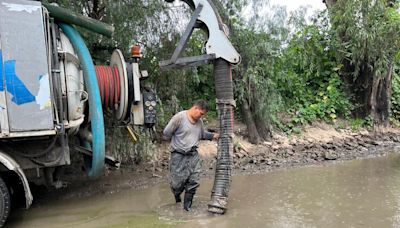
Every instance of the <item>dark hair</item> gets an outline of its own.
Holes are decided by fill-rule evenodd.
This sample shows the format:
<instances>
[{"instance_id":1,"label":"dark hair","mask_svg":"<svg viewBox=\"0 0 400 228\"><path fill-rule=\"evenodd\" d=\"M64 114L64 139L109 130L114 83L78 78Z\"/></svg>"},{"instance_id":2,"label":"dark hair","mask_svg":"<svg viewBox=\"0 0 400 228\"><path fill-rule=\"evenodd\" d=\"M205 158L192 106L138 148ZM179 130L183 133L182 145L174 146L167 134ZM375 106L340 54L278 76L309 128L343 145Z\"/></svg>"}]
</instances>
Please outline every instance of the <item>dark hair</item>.
<instances>
[{"instance_id":1,"label":"dark hair","mask_svg":"<svg viewBox=\"0 0 400 228\"><path fill-rule=\"evenodd\" d=\"M202 110L204 110L208 112L208 102L204 100L198 100L192 104L194 105L192 106L196 106Z\"/></svg>"}]
</instances>

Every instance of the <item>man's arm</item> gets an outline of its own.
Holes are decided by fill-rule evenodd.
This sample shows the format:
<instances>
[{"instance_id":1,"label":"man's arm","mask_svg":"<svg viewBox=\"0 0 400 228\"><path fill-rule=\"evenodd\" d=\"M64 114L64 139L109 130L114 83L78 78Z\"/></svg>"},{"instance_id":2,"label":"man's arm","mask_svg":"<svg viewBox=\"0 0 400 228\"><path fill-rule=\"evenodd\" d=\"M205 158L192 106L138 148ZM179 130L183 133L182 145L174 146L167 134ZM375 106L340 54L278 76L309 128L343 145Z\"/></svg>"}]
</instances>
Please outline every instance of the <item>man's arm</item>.
<instances>
[{"instance_id":1,"label":"man's arm","mask_svg":"<svg viewBox=\"0 0 400 228\"><path fill-rule=\"evenodd\" d=\"M166 140L170 140L175 132L179 126L181 121L179 115L174 115L169 122L165 128L164 127L163 134L163 139Z\"/></svg>"},{"instance_id":2,"label":"man's arm","mask_svg":"<svg viewBox=\"0 0 400 228\"><path fill-rule=\"evenodd\" d=\"M214 134L210 132L204 130L202 134L202 139L205 140L212 140L214 138Z\"/></svg>"},{"instance_id":3,"label":"man's arm","mask_svg":"<svg viewBox=\"0 0 400 228\"><path fill-rule=\"evenodd\" d=\"M219 138L219 134L217 133L213 133L209 132L204 129L204 125L203 121L201 122L202 126L202 139L205 140L210 140L217 139Z\"/></svg>"}]
</instances>

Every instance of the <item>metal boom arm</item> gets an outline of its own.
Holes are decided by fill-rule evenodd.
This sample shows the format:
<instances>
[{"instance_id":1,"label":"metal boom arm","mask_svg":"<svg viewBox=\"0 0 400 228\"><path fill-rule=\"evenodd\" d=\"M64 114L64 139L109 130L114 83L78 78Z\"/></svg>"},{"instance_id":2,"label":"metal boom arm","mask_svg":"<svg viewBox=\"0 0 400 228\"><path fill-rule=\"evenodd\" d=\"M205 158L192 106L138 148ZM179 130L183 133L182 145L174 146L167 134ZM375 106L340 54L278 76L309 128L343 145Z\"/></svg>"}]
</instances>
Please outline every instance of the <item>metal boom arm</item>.
<instances>
[{"instance_id":1,"label":"metal boom arm","mask_svg":"<svg viewBox=\"0 0 400 228\"><path fill-rule=\"evenodd\" d=\"M232 64L239 64L241 59L239 54L228 39L228 34L229 32L227 26L222 21L214 5L208 0L182 0L194 10L194 13L170 60L161 61L159 65L163 68L181 67L199 65L209 60L221 58ZM205 45L206 52L204 55L182 58L178 58L184 50L193 30L198 27L203 28L208 35L208 39ZM172 2L175 0L165 0L168 2Z\"/></svg>"}]
</instances>

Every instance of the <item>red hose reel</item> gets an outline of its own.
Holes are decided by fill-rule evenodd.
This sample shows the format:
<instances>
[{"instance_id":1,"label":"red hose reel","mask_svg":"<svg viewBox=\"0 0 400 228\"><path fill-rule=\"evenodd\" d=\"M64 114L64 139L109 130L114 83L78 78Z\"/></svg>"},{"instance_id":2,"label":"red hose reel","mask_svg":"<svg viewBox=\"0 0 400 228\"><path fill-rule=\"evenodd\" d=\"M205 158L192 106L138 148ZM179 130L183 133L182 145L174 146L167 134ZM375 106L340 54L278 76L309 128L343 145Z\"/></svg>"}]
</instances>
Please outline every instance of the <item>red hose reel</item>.
<instances>
[{"instance_id":1,"label":"red hose reel","mask_svg":"<svg viewBox=\"0 0 400 228\"><path fill-rule=\"evenodd\" d=\"M113 110L120 104L121 87L120 82L120 76L117 67L103 66L95 66L96 74L98 82L100 93L102 103L104 108L109 108Z\"/></svg>"},{"instance_id":2,"label":"red hose reel","mask_svg":"<svg viewBox=\"0 0 400 228\"><path fill-rule=\"evenodd\" d=\"M129 89L128 81L127 66L121 51L117 49L112 53L111 59L110 66L95 66L96 75L100 92L101 100L103 109L108 109L113 110L118 120L125 120L127 116L129 103L128 98Z\"/></svg>"}]
</instances>

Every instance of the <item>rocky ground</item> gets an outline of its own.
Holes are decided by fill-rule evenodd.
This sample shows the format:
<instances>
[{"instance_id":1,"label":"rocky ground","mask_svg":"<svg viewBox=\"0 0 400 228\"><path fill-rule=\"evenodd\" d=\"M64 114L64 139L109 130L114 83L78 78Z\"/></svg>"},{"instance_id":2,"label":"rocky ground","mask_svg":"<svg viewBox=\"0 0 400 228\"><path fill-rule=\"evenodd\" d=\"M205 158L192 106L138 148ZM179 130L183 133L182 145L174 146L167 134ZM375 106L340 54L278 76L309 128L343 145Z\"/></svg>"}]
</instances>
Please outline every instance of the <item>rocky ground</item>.
<instances>
[{"instance_id":1,"label":"rocky ground","mask_svg":"<svg viewBox=\"0 0 400 228\"><path fill-rule=\"evenodd\" d=\"M374 156L381 156L391 152L395 152L395 148L400 144L400 136L397 131L389 131L377 134L364 131L366 132L348 133L344 134L339 137L333 137L331 140L299 139L290 140L283 143L279 140L272 142L268 142L261 146L257 146L248 152L241 150L235 152L235 158L234 163L237 170L253 172L265 170L269 170L277 168L299 166L334 161L346 160L364 158Z\"/></svg>"},{"instance_id":2,"label":"rocky ground","mask_svg":"<svg viewBox=\"0 0 400 228\"><path fill-rule=\"evenodd\" d=\"M275 133L272 139L259 145L253 145L246 141L246 127L240 124L236 125L233 158L234 175L240 173L256 173L279 169L330 162L364 158L376 156L382 156L395 151L400 144L400 129L389 128L375 132L360 129L356 131L345 129L336 130L332 125L318 123L312 126L304 128L301 134L288 136L283 134ZM108 167L103 177L97 180L89 181L82 171L81 175L69 175L69 170L65 172L64 179L69 183L67 188L60 189L56 191L50 191L50 195L44 193L46 199L52 195L58 198L82 197L97 194L111 194L125 189L136 188L144 188L155 184L168 182L168 162L169 158L168 143L158 145L156 156L149 162L134 166L123 166L118 170ZM204 159L204 178L213 178L217 151L217 142L203 141L200 146L199 151ZM41 197L36 197L39 202Z\"/></svg>"},{"instance_id":3,"label":"rocky ground","mask_svg":"<svg viewBox=\"0 0 400 228\"><path fill-rule=\"evenodd\" d=\"M362 129L355 131L348 129L337 130L331 125L319 123L313 126L306 127L301 134L289 136L281 134L275 134L271 140L258 145L253 145L246 141L245 136L245 126L239 125L235 130L236 136L234 142L234 150L233 159L235 172L250 172L250 173L268 170L321 163L325 162L355 159L373 156L380 156L393 151L396 146L400 145L400 129L388 128L376 132L372 132ZM215 142L202 142L200 146L200 151L205 161L205 170L213 170L215 165L217 149ZM164 153L157 161L155 166L163 168L168 167L168 153Z\"/></svg>"}]
</instances>

